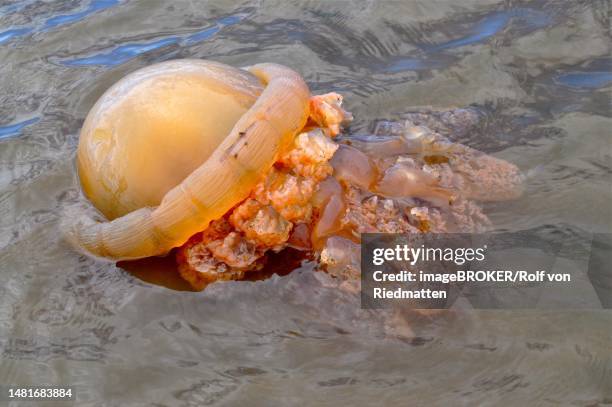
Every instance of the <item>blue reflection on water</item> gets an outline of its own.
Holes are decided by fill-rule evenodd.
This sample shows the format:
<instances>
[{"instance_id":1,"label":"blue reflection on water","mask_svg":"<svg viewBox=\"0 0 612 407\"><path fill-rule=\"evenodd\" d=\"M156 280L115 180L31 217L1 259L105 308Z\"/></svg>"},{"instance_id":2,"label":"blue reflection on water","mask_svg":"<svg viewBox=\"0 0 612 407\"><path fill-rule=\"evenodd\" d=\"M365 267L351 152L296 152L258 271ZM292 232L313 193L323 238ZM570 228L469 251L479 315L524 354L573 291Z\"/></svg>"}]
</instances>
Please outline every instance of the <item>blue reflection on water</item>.
<instances>
[{"instance_id":1,"label":"blue reflection on water","mask_svg":"<svg viewBox=\"0 0 612 407\"><path fill-rule=\"evenodd\" d=\"M0 44L1 44L15 37L17 37L28 33L32 31L32 29L30 28L25 27L25 28L12 29L2 32L0 32Z\"/></svg>"},{"instance_id":2,"label":"blue reflection on water","mask_svg":"<svg viewBox=\"0 0 612 407\"><path fill-rule=\"evenodd\" d=\"M416 70L429 69L430 67L426 64L424 60L419 59L415 58L402 58L389 65L385 71L392 72L398 72L406 70Z\"/></svg>"},{"instance_id":3,"label":"blue reflection on water","mask_svg":"<svg viewBox=\"0 0 612 407\"><path fill-rule=\"evenodd\" d=\"M216 33L220 31L221 27L222 26L215 26L195 33L188 36L185 40L186 43L189 44L195 43L209 38L216 34Z\"/></svg>"},{"instance_id":4,"label":"blue reflection on water","mask_svg":"<svg viewBox=\"0 0 612 407\"><path fill-rule=\"evenodd\" d=\"M180 38L178 37L171 37L147 43L135 44L126 44L118 47L109 52L97 54L90 57L80 58L63 61L62 64L69 66L83 66L94 65L115 66L125 62L140 54L179 42Z\"/></svg>"},{"instance_id":5,"label":"blue reflection on water","mask_svg":"<svg viewBox=\"0 0 612 407\"><path fill-rule=\"evenodd\" d=\"M481 42L493 36L505 28L511 21L515 21L518 27L531 31L551 24L552 18L547 14L541 11L525 8L517 8L509 10L501 11L490 14L483 19L471 29L469 35L436 45L425 45L421 47L421 52L425 54L422 57L412 56L403 57L395 60L385 67L385 72L420 71L418 70L438 69L449 65L454 60L451 58L443 58L441 51L464 46Z\"/></svg>"},{"instance_id":6,"label":"blue reflection on water","mask_svg":"<svg viewBox=\"0 0 612 407\"><path fill-rule=\"evenodd\" d=\"M237 15L233 15L221 18L217 20L218 23L224 25L232 25L237 23L244 19L247 16L244 14L235 14Z\"/></svg>"},{"instance_id":7,"label":"blue reflection on water","mask_svg":"<svg viewBox=\"0 0 612 407\"><path fill-rule=\"evenodd\" d=\"M11 29L0 33L0 44L1 44L13 38L21 36L36 31L42 31L54 28L63 25L79 21L92 14L99 11L104 10L119 4L119 0L93 0L86 9L80 12L52 17L46 20L41 29L36 29L36 27L26 27L15 29ZM9 6L2 10L3 13L16 12L27 4L25 1L23 4L16 3L15 5Z\"/></svg>"},{"instance_id":8,"label":"blue reflection on water","mask_svg":"<svg viewBox=\"0 0 612 407\"><path fill-rule=\"evenodd\" d=\"M446 49L459 47L480 42L492 36L505 27L511 17L506 13L501 13L486 18L473 29L474 33L470 35L444 43L428 48L427 51L432 52L438 51Z\"/></svg>"},{"instance_id":9,"label":"blue reflection on water","mask_svg":"<svg viewBox=\"0 0 612 407\"><path fill-rule=\"evenodd\" d=\"M573 72L559 75L554 78L555 82L568 87L577 88L587 88L591 89L604 87L612 83L612 72Z\"/></svg>"},{"instance_id":10,"label":"blue reflection on water","mask_svg":"<svg viewBox=\"0 0 612 407\"><path fill-rule=\"evenodd\" d=\"M93 0L90 4L86 9L80 12L53 17L47 20L44 25L44 28L49 28L78 21L85 18L89 15L94 13L114 6L120 3L118 0Z\"/></svg>"},{"instance_id":11,"label":"blue reflection on water","mask_svg":"<svg viewBox=\"0 0 612 407\"><path fill-rule=\"evenodd\" d=\"M190 45L210 38L220 31L223 27L235 24L247 17L245 14L237 14L217 20L216 24L200 31L184 36L175 36L163 38L148 42L142 43L135 43L120 45L108 51L81 58L64 60L61 63L68 66L87 66L98 65L110 67L119 65L141 54L164 47L169 45L178 44Z\"/></svg>"},{"instance_id":12,"label":"blue reflection on water","mask_svg":"<svg viewBox=\"0 0 612 407\"><path fill-rule=\"evenodd\" d=\"M418 58L406 57L404 58L400 58L387 65L384 70L386 72L394 73L406 71L415 71L435 69L443 68L449 64L453 58Z\"/></svg>"},{"instance_id":13,"label":"blue reflection on water","mask_svg":"<svg viewBox=\"0 0 612 407\"><path fill-rule=\"evenodd\" d=\"M17 136L21 133L22 129L39 121L40 117L36 117L21 122L10 125L4 126L0 126L0 139L8 138Z\"/></svg>"},{"instance_id":14,"label":"blue reflection on water","mask_svg":"<svg viewBox=\"0 0 612 407\"><path fill-rule=\"evenodd\" d=\"M463 46L481 42L497 33L507 26L511 19L515 19L520 23L531 29L541 28L552 23L552 18L544 12L531 9L520 8L498 12L486 17L471 30L471 34L460 38L426 48L426 51L434 52Z\"/></svg>"}]
</instances>

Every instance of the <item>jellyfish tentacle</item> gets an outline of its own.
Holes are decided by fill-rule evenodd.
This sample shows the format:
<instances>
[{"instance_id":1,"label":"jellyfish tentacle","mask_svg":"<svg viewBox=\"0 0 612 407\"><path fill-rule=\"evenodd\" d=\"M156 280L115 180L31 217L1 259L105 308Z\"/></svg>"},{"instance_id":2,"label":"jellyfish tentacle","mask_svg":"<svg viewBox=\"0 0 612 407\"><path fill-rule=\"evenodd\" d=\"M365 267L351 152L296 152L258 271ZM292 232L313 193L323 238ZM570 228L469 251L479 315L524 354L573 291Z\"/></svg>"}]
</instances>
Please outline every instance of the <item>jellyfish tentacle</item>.
<instances>
[{"instance_id":1,"label":"jellyfish tentacle","mask_svg":"<svg viewBox=\"0 0 612 407\"><path fill-rule=\"evenodd\" d=\"M386 171L382 178L375 187L375 191L383 196L392 197L417 197L430 200L443 207L446 207L456 199L455 194L451 190L441 187L437 179L431 175L418 168L408 166L401 163L397 163Z\"/></svg>"},{"instance_id":2,"label":"jellyfish tentacle","mask_svg":"<svg viewBox=\"0 0 612 407\"><path fill-rule=\"evenodd\" d=\"M421 126L411 126L406 128L400 133L358 136L352 136L349 140L350 145L362 151L367 154L378 157L387 157L405 155L442 154L448 154L463 151L464 147L462 145L452 142L445 137Z\"/></svg>"},{"instance_id":3,"label":"jellyfish tentacle","mask_svg":"<svg viewBox=\"0 0 612 407\"><path fill-rule=\"evenodd\" d=\"M301 77L291 69L278 64L259 64L246 68L265 84L265 89L255 103L236 123L230 133L205 162L178 185L166 193L158 207L152 208L141 208L109 222L98 222L90 218L81 218L72 222L67 231L68 238L77 246L92 254L118 260L133 259L165 254L174 247L180 246L196 233L205 229L212 220L220 218L237 203L246 198L253 188L270 169L280 154L290 146L296 134L305 124L309 114L310 91Z\"/></svg>"}]
</instances>

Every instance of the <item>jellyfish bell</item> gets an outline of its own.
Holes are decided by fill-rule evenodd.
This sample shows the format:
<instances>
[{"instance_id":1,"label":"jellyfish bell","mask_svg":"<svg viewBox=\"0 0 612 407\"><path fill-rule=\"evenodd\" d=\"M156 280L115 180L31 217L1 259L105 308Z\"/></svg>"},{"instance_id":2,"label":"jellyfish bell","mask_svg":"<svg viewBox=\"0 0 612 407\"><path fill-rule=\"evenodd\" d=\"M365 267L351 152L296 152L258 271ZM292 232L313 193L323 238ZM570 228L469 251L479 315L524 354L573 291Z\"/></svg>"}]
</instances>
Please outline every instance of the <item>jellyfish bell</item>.
<instances>
[{"instance_id":1,"label":"jellyfish bell","mask_svg":"<svg viewBox=\"0 0 612 407\"><path fill-rule=\"evenodd\" d=\"M68 239L78 248L91 254L116 260L134 259L165 254L184 243L246 198L272 167L279 155L292 145L295 136L305 125L309 115L310 91L301 77L291 69L278 64L258 64L241 70L210 61L178 60L148 67L129 75L106 92L95 105L84 123L77 154L79 175L84 194L107 219L101 222L84 214L68 220L65 231Z\"/></svg>"},{"instance_id":2,"label":"jellyfish bell","mask_svg":"<svg viewBox=\"0 0 612 407\"><path fill-rule=\"evenodd\" d=\"M105 92L88 114L81 131L77 155L79 176L84 194L107 219L111 220L141 208L158 206L166 193L179 184L208 158L230 132L235 124L255 102L263 90L263 84L250 72L214 62L199 60L176 60L153 65L126 76Z\"/></svg>"}]
</instances>

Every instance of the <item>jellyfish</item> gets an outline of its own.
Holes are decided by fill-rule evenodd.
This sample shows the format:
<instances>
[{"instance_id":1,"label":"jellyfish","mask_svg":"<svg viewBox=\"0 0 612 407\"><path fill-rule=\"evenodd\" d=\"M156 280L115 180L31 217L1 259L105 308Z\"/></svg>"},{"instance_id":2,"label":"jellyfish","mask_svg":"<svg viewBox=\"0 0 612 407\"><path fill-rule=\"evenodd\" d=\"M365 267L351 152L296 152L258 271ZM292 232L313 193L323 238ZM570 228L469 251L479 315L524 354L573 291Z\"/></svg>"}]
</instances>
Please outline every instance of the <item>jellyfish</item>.
<instances>
[{"instance_id":1,"label":"jellyfish","mask_svg":"<svg viewBox=\"0 0 612 407\"><path fill-rule=\"evenodd\" d=\"M123 78L103 94L90 111L82 127L77 154L77 170L84 196L100 214L100 220L84 215L68 218L66 233L73 245L86 253L114 260L138 259L153 256L175 256L180 275L198 290L217 280L235 280L264 267L267 255L291 247L311 252L323 268L344 278L358 274L357 254L362 232L421 233L482 230L490 222L475 201L513 199L520 195L521 173L514 165L453 142L428 128L410 123L393 124L393 132L386 134L347 135L342 132L353 116L342 107L344 97L334 92L312 96L304 80L293 69L277 64L259 64L241 69L210 61L189 59L169 61L146 67Z\"/></svg>"}]
</instances>

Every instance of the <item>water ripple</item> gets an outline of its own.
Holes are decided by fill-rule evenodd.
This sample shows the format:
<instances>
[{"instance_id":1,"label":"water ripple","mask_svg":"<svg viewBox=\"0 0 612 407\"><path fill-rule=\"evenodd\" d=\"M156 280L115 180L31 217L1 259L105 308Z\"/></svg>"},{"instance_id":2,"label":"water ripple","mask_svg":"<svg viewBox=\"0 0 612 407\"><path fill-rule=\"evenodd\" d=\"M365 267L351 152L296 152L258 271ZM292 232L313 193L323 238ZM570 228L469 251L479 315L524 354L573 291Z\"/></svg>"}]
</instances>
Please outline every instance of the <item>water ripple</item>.
<instances>
[{"instance_id":1,"label":"water ripple","mask_svg":"<svg viewBox=\"0 0 612 407\"><path fill-rule=\"evenodd\" d=\"M436 69L440 69L450 65L454 60L450 57L446 58L438 57L419 58L413 57L406 57L394 60L385 67L384 72L393 73L408 71L418 71Z\"/></svg>"},{"instance_id":2,"label":"water ripple","mask_svg":"<svg viewBox=\"0 0 612 407\"><path fill-rule=\"evenodd\" d=\"M45 31L82 20L91 15L97 12L111 8L119 4L120 0L93 0L84 10L77 12L55 16L46 19L42 24L38 23L28 27L12 28L6 31L0 33L0 44L7 42L12 39L31 33ZM26 3L22 4L17 3L7 7L4 11L6 14L19 11L27 5Z\"/></svg>"},{"instance_id":3,"label":"water ripple","mask_svg":"<svg viewBox=\"0 0 612 407\"><path fill-rule=\"evenodd\" d=\"M532 30L544 27L548 25L552 22L552 18L544 12L525 8L519 8L510 10L497 12L486 17L470 30L470 34L463 37L426 48L427 52L435 52L479 43L496 34L502 30L514 19L519 23Z\"/></svg>"},{"instance_id":4,"label":"water ripple","mask_svg":"<svg viewBox=\"0 0 612 407\"><path fill-rule=\"evenodd\" d=\"M612 84L612 72L572 72L559 75L554 78L555 82L561 85L573 88L583 88L594 89L604 87Z\"/></svg>"},{"instance_id":5,"label":"water ripple","mask_svg":"<svg viewBox=\"0 0 612 407\"><path fill-rule=\"evenodd\" d=\"M543 12L525 8L518 8L493 13L486 16L469 30L470 34L445 42L437 44L417 44L420 50L410 55L397 58L392 58L384 64L383 72L396 73L407 71L423 71L435 69L442 69L452 64L457 59L449 55L445 55L442 51L480 43L504 30L511 22L515 22L518 28L523 28L523 31L529 32L551 24L552 17Z\"/></svg>"},{"instance_id":6,"label":"water ripple","mask_svg":"<svg viewBox=\"0 0 612 407\"><path fill-rule=\"evenodd\" d=\"M35 123L41 119L39 117L35 117L30 119L17 123L5 126L0 126L0 139L3 139L12 137L19 136L24 128Z\"/></svg>"},{"instance_id":7,"label":"water ripple","mask_svg":"<svg viewBox=\"0 0 612 407\"><path fill-rule=\"evenodd\" d=\"M92 14L99 11L104 10L119 4L119 0L93 0L90 4L85 10L75 13L62 15L50 18L44 22L44 28L50 28L79 21Z\"/></svg>"},{"instance_id":8,"label":"water ripple","mask_svg":"<svg viewBox=\"0 0 612 407\"><path fill-rule=\"evenodd\" d=\"M96 54L89 57L80 58L62 61L63 64L69 66L78 66L101 65L109 67L119 65L141 54L170 45L177 43L179 41L179 37L171 37L167 38L145 43L134 43L122 45L109 52Z\"/></svg>"},{"instance_id":9,"label":"water ripple","mask_svg":"<svg viewBox=\"0 0 612 407\"><path fill-rule=\"evenodd\" d=\"M26 34L31 32L33 29L31 28L26 27L22 28L17 28L11 29L1 32L0 33L0 44L1 44L10 40L16 37L18 37Z\"/></svg>"},{"instance_id":10,"label":"water ripple","mask_svg":"<svg viewBox=\"0 0 612 407\"><path fill-rule=\"evenodd\" d=\"M22 9L30 3L29 1L22 1L16 3L10 4L3 6L0 7L0 16L8 15L9 14L14 13Z\"/></svg>"},{"instance_id":11,"label":"water ripple","mask_svg":"<svg viewBox=\"0 0 612 407\"><path fill-rule=\"evenodd\" d=\"M64 60L60 62L67 66L101 66L112 67L122 64L139 55L171 45L190 45L211 38L223 28L237 23L247 16L244 14L238 14L226 17L217 20L215 25L188 35L181 36L177 35L157 39L153 41L141 43L131 43L117 46L109 51L102 52L86 57Z\"/></svg>"}]
</instances>

